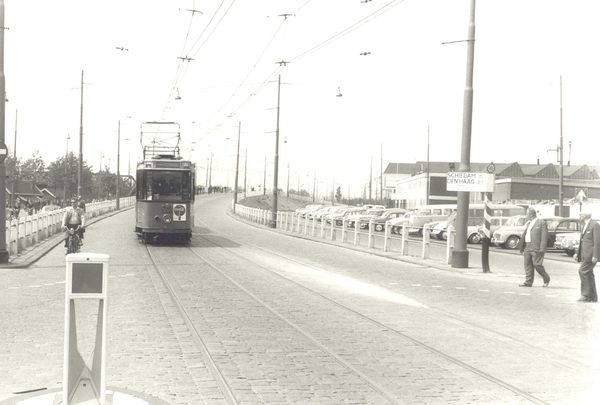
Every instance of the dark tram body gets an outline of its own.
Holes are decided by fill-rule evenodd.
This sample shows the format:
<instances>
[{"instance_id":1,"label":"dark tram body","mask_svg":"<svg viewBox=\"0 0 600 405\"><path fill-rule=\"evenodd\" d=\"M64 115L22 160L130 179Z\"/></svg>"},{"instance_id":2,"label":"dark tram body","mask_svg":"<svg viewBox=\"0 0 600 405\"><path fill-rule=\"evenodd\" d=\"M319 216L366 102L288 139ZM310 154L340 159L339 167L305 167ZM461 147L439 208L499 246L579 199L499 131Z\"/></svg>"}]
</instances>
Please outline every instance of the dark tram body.
<instances>
[{"instance_id":1,"label":"dark tram body","mask_svg":"<svg viewBox=\"0 0 600 405\"><path fill-rule=\"evenodd\" d=\"M195 165L190 161L184 160L176 153L169 153L169 150L153 148L144 148L144 155L143 162L138 165L136 173L136 218L135 231L139 239L144 242L171 241L186 243L190 241L194 222L195 176Z\"/></svg>"}]
</instances>

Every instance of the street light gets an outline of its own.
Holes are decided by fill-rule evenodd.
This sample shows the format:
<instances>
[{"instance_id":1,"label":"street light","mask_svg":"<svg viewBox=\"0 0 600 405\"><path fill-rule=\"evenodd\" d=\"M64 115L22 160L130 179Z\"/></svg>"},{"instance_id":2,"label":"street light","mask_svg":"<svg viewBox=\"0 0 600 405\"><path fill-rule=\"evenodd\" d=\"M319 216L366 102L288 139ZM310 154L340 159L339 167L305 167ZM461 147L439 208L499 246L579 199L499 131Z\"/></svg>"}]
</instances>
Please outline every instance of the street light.
<instances>
[{"instance_id":1,"label":"street light","mask_svg":"<svg viewBox=\"0 0 600 405\"><path fill-rule=\"evenodd\" d=\"M68 145L70 138L70 134L68 134L66 140L66 144L65 163L64 161L65 166L65 170L64 187L63 203L66 208L67 194L67 189L68 159Z\"/></svg>"},{"instance_id":2,"label":"street light","mask_svg":"<svg viewBox=\"0 0 600 405\"><path fill-rule=\"evenodd\" d=\"M239 121L238 132L237 147L236 168L235 176L234 195L233 213L235 214L236 205L238 200L238 188L239 168L240 146L241 125L241 121Z\"/></svg>"}]
</instances>

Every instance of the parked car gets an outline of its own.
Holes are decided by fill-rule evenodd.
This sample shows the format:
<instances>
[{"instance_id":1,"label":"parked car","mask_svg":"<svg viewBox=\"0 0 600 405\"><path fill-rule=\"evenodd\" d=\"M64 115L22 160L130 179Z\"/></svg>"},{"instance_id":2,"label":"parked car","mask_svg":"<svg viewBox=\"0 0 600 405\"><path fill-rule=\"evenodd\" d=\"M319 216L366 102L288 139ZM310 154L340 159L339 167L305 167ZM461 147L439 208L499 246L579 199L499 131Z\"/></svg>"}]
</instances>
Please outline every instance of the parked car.
<instances>
[{"instance_id":1,"label":"parked car","mask_svg":"<svg viewBox=\"0 0 600 405\"><path fill-rule=\"evenodd\" d=\"M372 223L375 231L380 232L384 231L386 222L390 221L394 219L402 217L406 214L406 210L401 208L392 208L384 210L382 214L374 218L365 218L361 219L360 224L360 229L368 229L371 223Z\"/></svg>"},{"instance_id":2,"label":"parked car","mask_svg":"<svg viewBox=\"0 0 600 405\"><path fill-rule=\"evenodd\" d=\"M505 226L503 226L494 232L492 240L493 244L504 248L517 249L521 236L526 228L527 216L516 216L513 221L509 221ZM565 233L571 233L580 230L580 226L579 219L575 218L551 217L547 218L541 218L548 224L548 237L547 246L553 249L557 235Z\"/></svg>"},{"instance_id":3,"label":"parked car","mask_svg":"<svg viewBox=\"0 0 600 405\"><path fill-rule=\"evenodd\" d=\"M359 207L347 207L336 213L327 219L327 222L330 223L334 222L336 226L337 225L341 225L343 224L343 220L349 216L358 212L363 212L365 208Z\"/></svg>"},{"instance_id":4,"label":"parked car","mask_svg":"<svg viewBox=\"0 0 600 405\"><path fill-rule=\"evenodd\" d=\"M347 227L353 228L356 223L360 223L364 219L366 219L368 223L369 219L375 218L381 215L385 212L385 209L374 208L372 209L368 209L364 211L352 214L347 217Z\"/></svg>"},{"instance_id":5,"label":"parked car","mask_svg":"<svg viewBox=\"0 0 600 405\"><path fill-rule=\"evenodd\" d=\"M442 240L448 240L447 221L441 221L431 229L430 236ZM467 243L477 244L481 242L482 236L479 232L479 227L473 225L467 227Z\"/></svg>"},{"instance_id":6,"label":"parked car","mask_svg":"<svg viewBox=\"0 0 600 405\"><path fill-rule=\"evenodd\" d=\"M298 209L297 208L295 212L304 218L306 215L319 209L323 207L323 205L321 204L310 204L303 208Z\"/></svg>"},{"instance_id":7,"label":"parked car","mask_svg":"<svg viewBox=\"0 0 600 405\"><path fill-rule=\"evenodd\" d=\"M481 243L484 237L483 226L483 221L481 224L468 226L467 229L467 242L473 244L477 244ZM437 224L431 231L431 236L443 240L447 240L447 221L445 221ZM510 220L510 217L490 217L490 232L492 234Z\"/></svg>"},{"instance_id":8,"label":"parked car","mask_svg":"<svg viewBox=\"0 0 600 405\"><path fill-rule=\"evenodd\" d=\"M414 211L410 211L397 218L389 220L389 225L391 228L392 233L399 234L401 233L402 227L404 223L410 223L411 216L413 215Z\"/></svg>"},{"instance_id":9,"label":"parked car","mask_svg":"<svg viewBox=\"0 0 600 405\"><path fill-rule=\"evenodd\" d=\"M581 234L580 232L574 232L570 233L565 233L557 235L554 245L555 249L564 251L566 255L572 257L576 252L579 246Z\"/></svg>"},{"instance_id":10,"label":"parked car","mask_svg":"<svg viewBox=\"0 0 600 405\"><path fill-rule=\"evenodd\" d=\"M341 208L343 208L346 206L335 206L329 205L321 208L315 211L309 213L308 216L311 220L313 218L318 221L316 222L321 222L324 216L326 215L334 212Z\"/></svg>"}]
</instances>

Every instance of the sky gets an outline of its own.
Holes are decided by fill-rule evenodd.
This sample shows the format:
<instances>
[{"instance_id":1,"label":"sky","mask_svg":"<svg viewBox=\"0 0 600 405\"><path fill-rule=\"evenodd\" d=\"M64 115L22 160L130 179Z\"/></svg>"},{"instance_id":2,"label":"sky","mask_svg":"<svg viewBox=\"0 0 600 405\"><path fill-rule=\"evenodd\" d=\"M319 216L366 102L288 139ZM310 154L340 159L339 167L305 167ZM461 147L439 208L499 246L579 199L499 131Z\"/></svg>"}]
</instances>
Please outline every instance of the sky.
<instances>
[{"instance_id":1,"label":"sky","mask_svg":"<svg viewBox=\"0 0 600 405\"><path fill-rule=\"evenodd\" d=\"M204 184L211 167L211 184L233 187L240 131L240 180L246 165L248 185L273 187L277 118L279 113L279 187L331 193L331 187L342 187L342 195L361 196L371 177L376 179L389 163L425 161L453 161L460 162L467 61L467 38L471 0L253 0L140 0L91 2L86 0L5 0L4 71L6 77L5 142L18 157L24 160L38 152L47 165L70 150L79 153L80 116L83 105L83 158L96 171L101 167L116 172L119 125L121 136L120 173L127 173L141 155L140 128L144 121L172 121L180 124L182 155L197 162L198 184ZM557 163L557 148L562 134L565 163L600 165L600 74L598 50L600 4L593 0L489 0L477 2L475 17L474 98L470 161L479 162Z\"/></svg>"}]
</instances>

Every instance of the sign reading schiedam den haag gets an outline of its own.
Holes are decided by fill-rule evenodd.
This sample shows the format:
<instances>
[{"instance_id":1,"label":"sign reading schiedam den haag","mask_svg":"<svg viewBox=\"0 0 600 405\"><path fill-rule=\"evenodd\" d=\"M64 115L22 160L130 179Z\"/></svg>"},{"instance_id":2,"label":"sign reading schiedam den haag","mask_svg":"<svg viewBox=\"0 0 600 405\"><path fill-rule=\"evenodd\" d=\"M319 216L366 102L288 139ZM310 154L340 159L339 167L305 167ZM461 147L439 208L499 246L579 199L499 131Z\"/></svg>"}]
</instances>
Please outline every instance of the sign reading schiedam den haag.
<instances>
[{"instance_id":1,"label":"sign reading schiedam den haag","mask_svg":"<svg viewBox=\"0 0 600 405\"><path fill-rule=\"evenodd\" d=\"M447 190L450 191L479 192L494 192L495 174L485 173L463 172L447 172Z\"/></svg>"}]
</instances>

